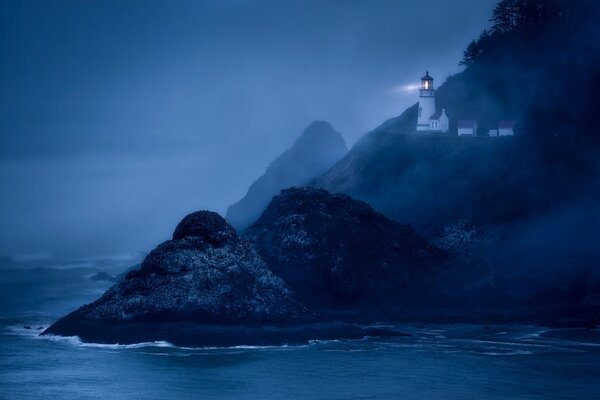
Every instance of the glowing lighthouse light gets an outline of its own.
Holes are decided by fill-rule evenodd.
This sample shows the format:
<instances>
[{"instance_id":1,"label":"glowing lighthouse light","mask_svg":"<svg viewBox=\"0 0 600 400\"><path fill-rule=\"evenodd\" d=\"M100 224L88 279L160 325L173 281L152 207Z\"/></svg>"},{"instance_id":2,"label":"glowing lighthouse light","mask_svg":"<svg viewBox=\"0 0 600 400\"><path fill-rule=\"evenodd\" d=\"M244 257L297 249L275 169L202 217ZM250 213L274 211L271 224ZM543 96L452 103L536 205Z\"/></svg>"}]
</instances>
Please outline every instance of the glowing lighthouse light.
<instances>
[{"instance_id":1,"label":"glowing lighthouse light","mask_svg":"<svg viewBox=\"0 0 600 400\"><path fill-rule=\"evenodd\" d=\"M433 78L429 75L429 71L427 71L425 76L422 78L421 79L421 90L425 90L430 91L428 90L433 90Z\"/></svg>"}]
</instances>

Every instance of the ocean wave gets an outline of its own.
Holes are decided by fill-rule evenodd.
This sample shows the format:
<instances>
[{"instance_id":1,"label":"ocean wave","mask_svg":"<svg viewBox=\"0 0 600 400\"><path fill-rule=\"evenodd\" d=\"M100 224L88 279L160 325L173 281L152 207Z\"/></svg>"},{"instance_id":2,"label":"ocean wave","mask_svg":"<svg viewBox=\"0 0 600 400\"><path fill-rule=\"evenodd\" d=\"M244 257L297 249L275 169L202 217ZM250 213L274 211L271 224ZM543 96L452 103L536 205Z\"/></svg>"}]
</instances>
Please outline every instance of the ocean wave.
<instances>
[{"instance_id":1,"label":"ocean wave","mask_svg":"<svg viewBox=\"0 0 600 400\"><path fill-rule=\"evenodd\" d=\"M47 328L47 325L35 324L29 325L17 325L5 326L3 334L10 335L15 335L36 338ZM31 326L27 329L26 326Z\"/></svg>"},{"instance_id":2,"label":"ocean wave","mask_svg":"<svg viewBox=\"0 0 600 400\"><path fill-rule=\"evenodd\" d=\"M428 335L426 336L430 337L438 339L444 339L448 338L444 335L437 332L439 331L420 331L416 333L423 335Z\"/></svg>"},{"instance_id":3,"label":"ocean wave","mask_svg":"<svg viewBox=\"0 0 600 400\"><path fill-rule=\"evenodd\" d=\"M47 340L66 343L79 347L92 348L98 348L115 350L128 349L135 349L152 347L165 348L177 348L177 346L165 341L144 342L131 344L112 344L92 343L84 342L77 336L69 336L47 335L39 336L38 334L37 339Z\"/></svg>"},{"instance_id":4,"label":"ocean wave","mask_svg":"<svg viewBox=\"0 0 600 400\"><path fill-rule=\"evenodd\" d=\"M339 343L343 341L339 339L322 340L316 339L315 339L313 340L309 340L308 343L311 344L324 344Z\"/></svg>"},{"instance_id":5,"label":"ocean wave","mask_svg":"<svg viewBox=\"0 0 600 400\"><path fill-rule=\"evenodd\" d=\"M498 341L478 339L456 339L464 342L466 342L497 345L514 346L537 347L543 348L544 347L554 347L548 344L534 343L526 342L526 343L507 341Z\"/></svg>"},{"instance_id":6,"label":"ocean wave","mask_svg":"<svg viewBox=\"0 0 600 400\"><path fill-rule=\"evenodd\" d=\"M30 339L45 340L67 344L78 347L87 348L95 348L115 350L150 348L168 348L188 351L237 350L274 350L295 349L310 346L306 344L291 345L287 344L279 345L247 345L225 346L204 346L198 347L178 346L166 341L160 341L144 342L128 344L111 344L87 342L82 341L79 336L41 335L40 333L44 331L47 327L29 329L22 326L11 326L6 328L8 334L23 336ZM331 343L336 341L327 341ZM323 343L326 341L319 341Z\"/></svg>"},{"instance_id":7,"label":"ocean wave","mask_svg":"<svg viewBox=\"0 0 600 400\"><path fill-rule=\"evenodd\" d=\"M492 352L494 351L478 353L490 356L505 356L526 355L530 355L534 354L534 352L526 350L510 350L512 351L498 352Z\"/></svg>"},{"instance_id":8,"label":"ocean wave","mask_svg":"<svg viewBox=\"0 0 600 400\"><path fill-rule=\"evenodd\" d=\"M295 348L305 347L308 345L293 345L285 344L283 345L240 345L228 347L226 348L233 349L254 350L258 349L259 350L278 349Z\"/></svg>"},{"instance_id":9,"label":"ocean wave","mask_svg":"<svg viewBox=\"0 0 600 400\"><path fill-rule=\"evenodd\" d=\"M30 328L25 327L28 325L14 325L6 327L4 334L23 336L32 339L47 340L66 343L80 347L116 349L130 349L149 347L177 347L170 343L165 341L144 342L132 344L112 344L92 343L84 342L77 336L42 335L41 334L48 326L42 326L34 325Z\"/></svg>"}]
</instances>

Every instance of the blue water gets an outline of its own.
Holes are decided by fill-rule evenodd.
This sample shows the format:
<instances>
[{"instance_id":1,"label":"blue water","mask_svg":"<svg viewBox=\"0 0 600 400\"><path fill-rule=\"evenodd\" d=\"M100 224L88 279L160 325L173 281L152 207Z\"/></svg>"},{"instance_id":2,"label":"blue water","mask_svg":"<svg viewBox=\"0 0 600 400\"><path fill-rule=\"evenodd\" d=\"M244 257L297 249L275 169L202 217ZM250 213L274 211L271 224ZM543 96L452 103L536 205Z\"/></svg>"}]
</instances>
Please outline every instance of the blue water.
<instances>
[{"instance_id":1,"label":"blue water","mask_svg":"<svg viewBox=\"0 0 600 400\"><path fill-rule=\"evenodd\" d=\"M91 272L101 269L115 274L123 264L93 266L0 270L0 398L13 399L166 399L514 399L600 399L600 331L550 330L533 326L422 325L406 324L399 327L414 336L382 340L316 342L303 346L186 349L173 347L166 343L154 343L129 346L106 346L80 343L76 338L39 338L37 328L48 326L54 319L99 296L111 283L90 280Z\"/></svg>"}]
</instances>

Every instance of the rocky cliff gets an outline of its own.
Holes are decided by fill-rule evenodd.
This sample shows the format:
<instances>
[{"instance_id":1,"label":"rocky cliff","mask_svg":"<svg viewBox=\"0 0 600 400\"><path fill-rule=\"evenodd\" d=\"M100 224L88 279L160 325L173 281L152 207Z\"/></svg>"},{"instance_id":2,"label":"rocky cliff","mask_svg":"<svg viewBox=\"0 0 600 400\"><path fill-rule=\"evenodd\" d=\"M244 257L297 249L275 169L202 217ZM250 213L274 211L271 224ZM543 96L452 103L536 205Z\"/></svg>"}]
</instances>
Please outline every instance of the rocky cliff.
<instances>
[{"instance_id":1,"label":"rocky cliff","mask_svg":"<svg viewBox=\"0 0 600 400\"><path fill-rule=\"evenodd\" d=\"M331 194L324 190L305 187L285 190L275 197L257 222L245 232L272 271L286 281L290 286L311 308L322 311L327 309L352 311L355 307L382 310L388 310L423 303L436 281L438 272L447 260L443 252L430 244L409 225L395 222L376 212L367 204L344 195Z\"/></svg>"},{"instance_id":2,"label":"rocky cliff","mask_svg":"<svg viewBox=\"0 0 600 400\"><path fill-rule=\"evenodd\" d=\"M264 174L251 185L246 195L239 201L228 208L226 218L228 222L238 229L243 229L256 221L271 199L275 195L281 190L288 187L307 184L312 179L324 172L347 153L347 148L343 138L328 122L316 121L308 126L293 146L272 162Z\"/></svg>"},{"instance_id":3,"label":"rocky cliff","mask_svg":"<svg viewBox=\"0 0 600 400\"><path fill-rule=\"evenodd\" d=\"M416 107L411 107L401 116L391 120L366 135L333 167L311 183L333 193L343 193L366 202L379 212L392 219L409 223L429 241L472 267L458 271L450 278L459 286L470 280L469 286L477 295L456 289L455 294L465 296L464 302L490 306L504 306L511 302L529 303L543 298L547 307L560 308L572 307L574 297L580 303L576 308L584 309L591 289L580 284L581 276L588 274L590 283L596 284L600 279L594 262L600 255L598 247L589 240L599 235L600 220L588 217L597 214L597 200L599 191L598 167L572 168L558 162L549 164L538 148L525 146L529 141L523 137L474 137L468 138L440 134L415 134ZM553 291L565 292L560 296L546 296Z\"/></svg>"},{"instance_id":4,"label":"rocky cliff","mask_svg":"<svg viewBox=\"0 0 600 400\"><path fill-rule=\"evenodd\" d=\"M284 281L271 272L249 242L240 236L216 213L201 211L186 216L176 228L172 239L163 243L150 252L138 270L131 271L118 283L113 286L98 300L82 307L54 323L43 335L79 336L83 341L105 343L135 343L157 341L165 341L184 346L221 346L302 343L315 339L359 338L364 336L397 335L401 333L381 329L363 328L358 325L319 320L304 305Z\"/></svg>"},{"instance_id":5,"label":"rocky cliff","mask_svg":"<svg viewBox=\"0 0 600 400\"><path fill-rule=\"evenodd\" d=\"M343 193L367 202L377 210L396 220L410 223L430 238L437 236L447 227L463 221L468 225L496 224L519 217L528 212L532 206L542 206L547 203L545 196L537 192L524 191L520 188L537 185L544 172L536 164L537 158L534 151L527 153L517 146L517 138L460 138L455 135L443 135L415 134L416 107L412 107L399 117L388 121L362 138L341 161L314 181L314 185L335 193Z\"/></svg>"},{"instance_id":6,"label":"rocky cliff","mask_svg":"<svg viewBox=\"0 0 600 400\"><path fill-rule=\"evenodd\" d=\"M477 291L477 295L455 290L456 295L464 295L464 302L503 308L510 303L529 304L543 304L551 309L585 310L600 280L600 273L595 262L600 256L599 247L589 239L600 236L600 219L589 217L598 214L597 201L600 196L598 153L591 145L584 149L583 141L574 147L572 140L558 134L537 142L532 134L548 134L554 130L524 133L513 137L459 137L454 134L416 134L414 126L417 116L417 107L413 106L398 117L390 120L365 135L340 161L310 184L335 193L343 193L364 201L389 218L411 224L432 243L477 269L464 269L450 277L460 285L473 278L469 288ZM439 90L445 102L463 103L460 97L449 96L462 91L448 91L444 84ZM479 83L473 80L469 85L476 87ZM587 276L587 283L582 284L582 276ZM468 79L470 75L466 74L460 79Z\"/></svg>"}]
</instances>

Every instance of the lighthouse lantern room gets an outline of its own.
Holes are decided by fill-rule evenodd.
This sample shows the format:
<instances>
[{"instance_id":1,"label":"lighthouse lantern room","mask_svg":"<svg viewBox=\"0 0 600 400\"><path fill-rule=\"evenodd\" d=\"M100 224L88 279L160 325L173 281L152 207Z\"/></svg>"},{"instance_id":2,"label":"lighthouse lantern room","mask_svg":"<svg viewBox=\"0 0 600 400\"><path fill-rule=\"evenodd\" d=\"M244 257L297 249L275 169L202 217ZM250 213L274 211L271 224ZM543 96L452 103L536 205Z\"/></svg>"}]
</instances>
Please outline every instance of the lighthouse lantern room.
<instances>
[{"instance_id":1,"label":"lighthouse lantern room","mask_svg":"<svg viewBox=\"0 0 600 400\"><path fill-rule=\"evenodd\" d=\"M433 78L429 75L429 71L427 71L425 76L421 78L421 90L433 90Z\"/></svg>"},{"instance_id":2,"label":"lighthouse lantern room","mask_svg":"<svg viewBox=\"0 0 600 400\"><path fill-rule=\"evenodd\" d=\"M436 114L435 91L433 84L433 78L429 75L429 71L427 71L425 76L421 77L420 96L419 101L418 116L417 131L426 131L430 130L430 118Z\"/></svg>"}]
</instances>

